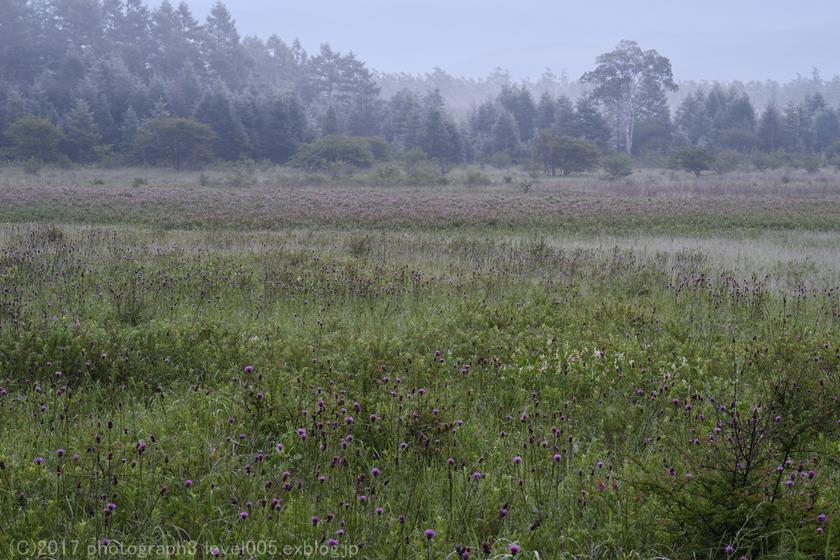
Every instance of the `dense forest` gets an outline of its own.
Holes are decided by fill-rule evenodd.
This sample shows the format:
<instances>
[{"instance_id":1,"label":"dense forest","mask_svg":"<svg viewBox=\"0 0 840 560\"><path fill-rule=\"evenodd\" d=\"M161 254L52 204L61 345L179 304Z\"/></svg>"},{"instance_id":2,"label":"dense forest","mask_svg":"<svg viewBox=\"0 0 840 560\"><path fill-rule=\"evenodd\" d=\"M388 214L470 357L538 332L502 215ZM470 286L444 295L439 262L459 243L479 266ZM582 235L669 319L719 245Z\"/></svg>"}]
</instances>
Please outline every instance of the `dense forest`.
<instances>
[{"instance_id":1,"label":"dense forest","mask_svg":"<svg viewBox=\"0 0 840 560\"><path fill-rule=\"evenodd\" d=\"M111 165L147 164L180 167L213 160L261 160L313 168L334 160L364 167L396 155L427 159L444 167L473 162L498 164L536 162L552 173L574 171L569 154L585 168L595 155L614 153L661 162L679 152L706 168L709 158L749 161L759 167L805 160L814 165L840 157L839 78L826 82L817 74L785 84L676 83L668 58L626 40L596 60L592 71L575 80L548 72L537 81L514 82L502 69L484 81L455 78L438 69L425 77L377 74L352 53L339 53L326 44L311 54L297 41L288 44L278 37L241 38L229 9L218 2L204 22L198 22L185 2L175 6L166 0L154 10L139 0L0 0L0 158L8 160Z\"/></svg>"}]
</instances>

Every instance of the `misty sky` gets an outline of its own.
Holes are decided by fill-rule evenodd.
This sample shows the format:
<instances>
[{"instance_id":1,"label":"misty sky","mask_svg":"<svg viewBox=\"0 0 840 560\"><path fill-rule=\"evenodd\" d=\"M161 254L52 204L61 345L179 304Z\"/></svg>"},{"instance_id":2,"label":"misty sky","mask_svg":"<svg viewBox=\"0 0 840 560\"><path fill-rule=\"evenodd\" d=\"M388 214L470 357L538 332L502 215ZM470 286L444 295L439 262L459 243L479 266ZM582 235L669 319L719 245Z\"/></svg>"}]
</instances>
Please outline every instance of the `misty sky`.
<instances>
[{"instance_id":1,"label":"misty sky","mask_svg":"<svg viewBox=\"0 0 840 560\"><path fill-rule=\"evenodd\" d=\"M438 65L451 74L476 77L488 75L497 65L510 70L514 78L539 77L548 65L558 74L564 68L573 80L592 67L595 57L625 38L637 40L643 48L654 48L672 60L676 79L762 80L768 78L785 81L818 67L826 79L840 72L840 0L447 0L226 0L242 34L266 37L274 32L289 42L297 36L311 53L324 41L342 52L353 51L372 68L388 72L426 73ZM214 0L188 0L197 17L204 17Z\"/></svg>"}]
</instances>

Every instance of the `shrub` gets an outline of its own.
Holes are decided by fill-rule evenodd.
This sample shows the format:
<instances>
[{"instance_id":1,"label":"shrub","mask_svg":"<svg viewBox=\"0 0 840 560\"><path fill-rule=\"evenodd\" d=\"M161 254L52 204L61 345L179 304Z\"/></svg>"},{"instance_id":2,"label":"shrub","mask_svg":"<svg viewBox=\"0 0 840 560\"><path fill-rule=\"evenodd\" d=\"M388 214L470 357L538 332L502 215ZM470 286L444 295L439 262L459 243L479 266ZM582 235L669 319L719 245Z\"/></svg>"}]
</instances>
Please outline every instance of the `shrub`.
<instances>
[{"instance_id":1,"label":"shrub","mask_svg":"<svg viewBox=\"0 0 840 560\"><path fill-rule=\"evenodd\" d=\"M762 171L770 169L774 169L778 167L778 165L776 161L771 154L763 153L757 153L752 159L753 166L759 171Z\"/></svg>"},{"instance_id":2,"label":"shrub","mask_svg":"<svg viewBox=\"0 0 840 560\"><path fill-rule=\"evenodd\" d=\"M448 179L445 174L440 172L440 168L433 162L426 160L415 164L412 168L406 180L407 183L414 185L425 185L448 184Z\"/></svg>"},{"instance_id":3,"label":"shrub","mask_svg":"<svg viewBox=\"0 0 840 560\"><path fill-rule=\"evenodd\" d=\"M421 148L413 148L403 152L400 157L405 167L406 172L410 173L415 165L419 163L428 161L428 156Z\"/></svg>"},{"instance_id":4,"label":"shrub","mask_svg":"<svg viewBox=\"0 0 840 560\"><path fill-rule=\"evenodd\" d=\"M817 173L820 169L822 165L821 158L815 155L811 154L806 154L800 159L800 164L805 171L809 173Z\"/></svg>"},{"instance_id":5,"label":"shrub","mask_svg":"<svg viewBox=\"0 0 840 560\"><path fill-rule=\"evenodd\" d=\"M376 166L373 173L375 180L380 183L391 184L398 184L403 180L405 175L401 168L396 163L383 163Z\"/></svg>"},{"instance_id":6,"label":"shrub","mask_svg":"<svg viewBox=\"0 0 840 560\"><path fill-rule=\"evenodd\" d=\"M246 160L242 160L233 167L232 172L225 177L225 184L230 187L239 188L255 185L258 181L256 164L252 161Z\"/></svg>"},{"instance_id":7,"label":"shrub","mask_svg":"<svg viewBox=\"0 0 840 560\"><path fill-rule=\"evenodd\" d=\"M689 146L680 150L674 157L673 164L677 167L693 173L698 177L705 171L710 169L714 161L713 157L705 148L693 146Z\"/></svg>"},{"instance_id":8,"label":"shrub","mask_svg":"<svg viewBox=\"0 0 840 560\"><path fill-rule=\"evenodd\" d=\"M712 164L712 167L717 174L724 174L737 170L741 162L741 155L737 152L733 150L724 150L716 155Z\"/></svg>"},{"instance_id":9,"label":"shrub","mask_svg":"<svg viewBox=\"0 0 840 560\"><path fill-rule=\"evenodd\" d=\"M384 139L376 137L367 137L365 139L369 149L373 157L377 162L381 162L389 160L391 157L391 147Z\"/></svg>"},{"instance_id":10,"label":"shrub","mask_svg":"<svg viewBox=\"0 0 840 560\"><path fill-rule=\"evenodd\" d=\"M543 164L545 174L555 175L558 170L564 175L597 169L600 154L596 146L582 139L561 136L553 130L542 130L534 140L531 146L533 157Z\"/></svg>"},{"instance_id":11,"label":"shrub","mask_svg":"<svg viewBox=\"0 0 840 560\"><path fill-rule=\"evenodd\" d=\"M13 122L4 133L12 145L12 153L19 158L27 160L34 159L41 162L55 159L58 154L58 148L63 138L61 130L48 120L30 115L26 115Z\"/></svg>"},{"instance_id":12,"label":"shrub","mask_svg":"<svg viewBox=\"0 0 840 560\"><path fill-rule=\"evenodd\" d=\"M43 163L39 160L34 158L30 158L23 162L23 172L28 175L38 175L43 167Z\"/></svg>"},{"instance_id":13,"label":"shrub","mask_svg":"<svg viewBox=\"0 0 840 560\"><path fill-rule=\"evenodd\" d=\"M471 187L484 186L492 184L490 177L478 170L474 170L469 172L466 176L465 181L466 186Z\"/></svg>"},{"instance_id":14,"label":"shrub","mask_svg":"<svg viewBox=\"0 0 840 560\"><path fill-rule=\"evenodd\" d=\"M826 158L830 161L834 161L838 158L840 158L840 140L837 140L830 145L826 150Z\"/></svg>"},{"instance_id":15,"label":"shrub","mask_svg":"<svg viewBox=\"0 0 840 560\"><path fill-rule=\"evenodd\" d=\"M291 161L291 165L308 171L329 170L332 175L338 163L357 169L365 169L373 166L375 159L370 148L370 139L361 137L354 137L338 135L324 137L313 143L301 145L298 149Z\"/></svg>"},{"instance_id":16,"label":"shrub","mask_svg":"<svg viewBox=\"0 0 840 560\"><path fill-rule=\"evenodd\" d=\"M631 175L633 171L633 163L631 158L624 154L616 154L605 157L602 161L602 168L612 177L623 177Z\"/></svg>"},{"instance_id":17,"label":"shrub","mask_svg":"<svg viewBox=\"0 0 840 560\"><path fill-rule=\"evenodd\" d=\"M170 165L179 170L186 166L195 167L205 164L212 160L214 156L212 146L217 136L210 127L193 119L164 117L150 120L138 133L135 140L138 156L145 162L156 165Z\"/></svg>"}]
</instances>

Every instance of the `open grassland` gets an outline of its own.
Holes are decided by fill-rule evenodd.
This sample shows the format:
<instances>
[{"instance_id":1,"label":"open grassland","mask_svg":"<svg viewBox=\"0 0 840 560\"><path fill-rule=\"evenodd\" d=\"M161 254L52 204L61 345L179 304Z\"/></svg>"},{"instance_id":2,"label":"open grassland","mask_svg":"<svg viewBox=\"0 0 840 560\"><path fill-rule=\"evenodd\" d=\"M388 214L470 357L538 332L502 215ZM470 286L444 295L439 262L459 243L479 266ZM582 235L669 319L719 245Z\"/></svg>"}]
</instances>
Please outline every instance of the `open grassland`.
<instances>
[{"instance_id":1,"label":"open grassland","mask_svg":"<svg viewBox=\"0 0 840 560\"><path fill-rule=\"evenodd\" d=\"M264 173L243 188L187 174L147 176L132 170L52 173L33 178L7 170L0 178L0 459L0 555L30 540L61 539L81 546L63 557L84 557L95 543L156 546L195 542L195 557L294 557L299 546L361 558L837 558L840 542L840 185L837 175L745 175L697 178L654 171L619 181L584 178L534 184L526 193L515 185L398 188L335 184L305 185L292 177Z\"/></svg>"}]
</instances>

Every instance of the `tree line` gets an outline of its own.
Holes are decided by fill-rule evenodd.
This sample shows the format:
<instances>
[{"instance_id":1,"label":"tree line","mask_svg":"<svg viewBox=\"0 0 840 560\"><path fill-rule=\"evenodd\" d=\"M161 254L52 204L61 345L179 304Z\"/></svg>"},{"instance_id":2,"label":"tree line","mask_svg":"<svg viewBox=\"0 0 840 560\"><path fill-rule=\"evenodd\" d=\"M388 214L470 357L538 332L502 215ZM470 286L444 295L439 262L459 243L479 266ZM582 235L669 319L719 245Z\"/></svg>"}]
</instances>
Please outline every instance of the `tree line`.
<instances>
[{"instance_id":1,"label":"tree line","mask_svg":"<svg viewBox=\"0 0 840 560\"><path fill-rule=\"evenodd\" d=\"M200 23L184 1L176 6L165 0L154 10L139 0L0 0L0 158L45 162L167 165L179 168L216 160L262 160L314 169L349 161L365 166L397 156L432 161L441 171L460 163L485 162L501 166L534 161L548 173L567 173L591 168L600 154L623 154L633 158L685 157L687 149L724 156L754 159L758 166L802 154L822 159L840 157L840 117L820 93L782 107L770 103L759 112L742 89L715 85L686 95L672 116L667 96L677 89L669 59L628 40L597 58L595 67L576 83L580 94L574 99L547 89L535 97L532 85L510 83L500 76L498 94L456 118L438 88L420 92L404 88L384 97L376 74L352 53L339 53L326 44L311 54L297 41L288 44L278 37L242 39L229 10L219 1ZM620 169L627 164L614 156L612 163Z\"/></svg>"}]
</instances>

